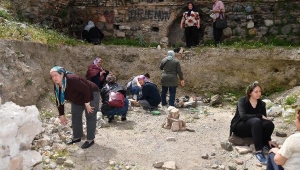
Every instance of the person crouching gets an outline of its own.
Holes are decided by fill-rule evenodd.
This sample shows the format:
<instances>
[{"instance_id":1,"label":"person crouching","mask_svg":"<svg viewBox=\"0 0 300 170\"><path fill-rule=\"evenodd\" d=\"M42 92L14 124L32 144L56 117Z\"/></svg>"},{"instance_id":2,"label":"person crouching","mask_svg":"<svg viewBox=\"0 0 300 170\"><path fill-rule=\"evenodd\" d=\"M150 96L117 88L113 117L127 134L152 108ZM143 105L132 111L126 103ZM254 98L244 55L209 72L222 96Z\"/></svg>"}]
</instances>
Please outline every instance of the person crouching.
<instances>
[{"instance_id":1,"label":"person crouching","mask_svg":"<svg viewBox=\"0 0 300 170\"><path fill-rule=\"evenodd\" d=\"M126 117L128 109L129 102L127 98L126 97L126 92L120 84L116 83L116 78L114 75L110 74L106 77L106 80L107 84L100 90L100 94L102 99L102 104L101 109L102 115L103 115L107 116L109 124L110 123L111 123L114 118L114 115L121 115L121 121L125 121L127 120ZM124 96L125 103L124 107L120 108L114 107L109 105L108 103L109 99L109 95L110 91L117 92L121 92Z\"/></svg>"}]
</instances>

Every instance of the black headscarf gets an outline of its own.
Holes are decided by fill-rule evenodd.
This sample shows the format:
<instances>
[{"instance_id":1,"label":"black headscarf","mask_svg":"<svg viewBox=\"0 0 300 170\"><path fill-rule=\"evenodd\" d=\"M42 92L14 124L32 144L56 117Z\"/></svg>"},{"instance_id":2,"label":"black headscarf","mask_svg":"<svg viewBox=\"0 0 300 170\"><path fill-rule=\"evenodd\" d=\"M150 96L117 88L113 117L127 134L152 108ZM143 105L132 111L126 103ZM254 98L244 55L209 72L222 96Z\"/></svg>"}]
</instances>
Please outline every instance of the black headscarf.
<instances>
[{"instance_id":1,"label":"black headscarf","mask_svg":"<svg viewBox=\"0 0 300 170\"><path fill-rule=\"evenodd\" d=\"M189 4L192 4L193 8L190 10L188 6L187 8L188 13L187 16L189 17L192 11L194 11L194 4L192 2L188 2L188 5L189 7Z\"/></svg>"}]
</instances>

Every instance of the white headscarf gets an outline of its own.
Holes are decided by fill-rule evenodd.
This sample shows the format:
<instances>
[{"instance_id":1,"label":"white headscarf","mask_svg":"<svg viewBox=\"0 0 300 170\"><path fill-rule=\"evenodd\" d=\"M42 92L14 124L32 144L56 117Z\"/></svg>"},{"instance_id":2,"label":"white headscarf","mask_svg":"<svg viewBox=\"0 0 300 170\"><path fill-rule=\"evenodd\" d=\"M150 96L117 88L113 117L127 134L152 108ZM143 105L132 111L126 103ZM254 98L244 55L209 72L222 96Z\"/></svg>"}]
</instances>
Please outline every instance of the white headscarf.
<instances>
[{"instance_id":1,"label":"white headscarf","mask_svg":"<svg viewBox=\"0 0 300 170\"><path fill-rule=\"evenodd\" d=\"M167 60L173 60L175 56L175 52L173 50L169 50L167 53Z\"/></svg>"},{"instance_id":2,"label":"white headscarf","mask_svg":"<svg viewBox=\"0 0 300 170\"><path fill-rule=\"evenodd\" d=\"M89 20L88 25L85 26L84 30L85 30L89 31L91 28L95 26L93 22L94 21L90 21Z\"/></svg>"}]
</instances>

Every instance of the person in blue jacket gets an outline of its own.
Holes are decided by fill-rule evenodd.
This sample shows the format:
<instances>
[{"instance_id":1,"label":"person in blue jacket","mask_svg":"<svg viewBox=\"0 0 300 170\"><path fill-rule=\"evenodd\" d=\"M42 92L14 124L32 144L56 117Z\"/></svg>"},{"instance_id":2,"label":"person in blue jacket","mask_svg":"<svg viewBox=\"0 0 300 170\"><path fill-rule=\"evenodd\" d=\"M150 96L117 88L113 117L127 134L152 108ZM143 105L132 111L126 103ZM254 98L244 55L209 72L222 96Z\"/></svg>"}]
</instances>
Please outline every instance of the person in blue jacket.
<instances>
[{"instance_id":1,"label":"person in blue jacket","mask_svg":"<svg viewBox=\"0 0 300 170\"><path fill-rule=\"evenodd\" d=\"M144 108L142 109L151 110L156 109L159 104L160 104L161 100L160 94L158 90L156 85L153 83L148 81L147 77L143 75L140 75L138 78L138 80L140 84L142 87L142 94L141 96L137 98L137 102Z\"/></svg>"}]
</instances>

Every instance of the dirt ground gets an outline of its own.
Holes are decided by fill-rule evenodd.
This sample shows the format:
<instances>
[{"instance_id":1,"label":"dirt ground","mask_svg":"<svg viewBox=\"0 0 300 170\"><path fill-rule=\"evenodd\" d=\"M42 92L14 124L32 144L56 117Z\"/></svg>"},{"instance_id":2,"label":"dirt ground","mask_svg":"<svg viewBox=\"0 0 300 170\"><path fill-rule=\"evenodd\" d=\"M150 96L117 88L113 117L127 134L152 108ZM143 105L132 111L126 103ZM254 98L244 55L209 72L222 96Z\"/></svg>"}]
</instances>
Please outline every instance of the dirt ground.
<instances>
[{"instance_id":1,"label":"dirt ground","mask_svg":"<svg viewBox=\"0 0 300 170\"><path fill-rule=\"evenodd\" d=\"M195 130L195 132L184 131L178 132L173 132L170 130L162 128L161 125L167 116L167 110L164 108L160 108L161 115L152 115L150 111L145 111L137 107L131 107L126 122L116 121L110 124L110 127L97 127L95 145L83 151L80 147L84 141L68 147L69 155L75 165L74 169L82 170L89 169L97 169L101 170L116 169L149 170L154 170L153 163L159 162L175 161L177 169L186 170L227 169L234 167L238 170L248 169L249 170L264 170L266 166L259 164L254 155L250 153L241 155L235 149L230 152L221 148L220 143L224 142L228 139L230 122L235 111L235 106L231 105L226 105L217 108L207 107L207 114L200 113L187 108L180 108L180 119L187 122L187 128ZM282 118L275 118L274 122L276 126L275 131L284 127L286 133L290 134L293 130L293 126L285 123ZM285 138L276 137L274 132L272 139L281 145ZM201 158L204 154L208 154L208 159ZM166 140L171 137L173 140ZM241 161L240 165L236 163ZM214 164L216 168L212 168ZM202 108L197 107L198 110Z\"/></svg>"}]
</instances>

